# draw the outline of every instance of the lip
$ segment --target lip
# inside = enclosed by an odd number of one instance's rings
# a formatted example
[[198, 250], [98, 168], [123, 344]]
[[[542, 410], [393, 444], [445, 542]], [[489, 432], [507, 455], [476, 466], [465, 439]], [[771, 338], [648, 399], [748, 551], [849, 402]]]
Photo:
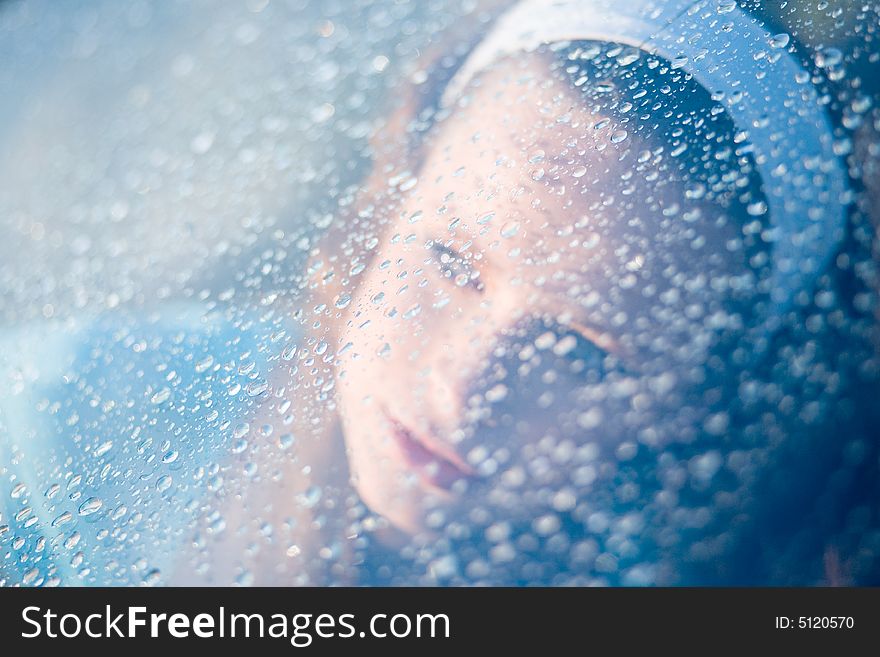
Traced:
[[391, 429], [395, 445], [403, 461], [423, 482], [443, 490], [449, 490], [456, 481], [475, 476], [475, 472], [458, 454], [415, 432], [398, 420], [386, 413], [386, 418]]

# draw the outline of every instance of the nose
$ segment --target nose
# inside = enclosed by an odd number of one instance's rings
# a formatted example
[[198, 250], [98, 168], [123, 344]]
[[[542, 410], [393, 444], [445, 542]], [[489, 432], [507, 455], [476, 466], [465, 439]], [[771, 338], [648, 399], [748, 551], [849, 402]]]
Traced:
[[416, 361], [408, 364], [417, 369], [415, 388], [410, 391], [414, 404], [408, 415], [425, 429], [454, 443], [461, 442], [463, 429], [473, 423], [480, 412], [480, 402], [491, 380], [499, 378], [495, 354], [505, 329], [486, 321], [444, 327], [443, 332], [435, 330], [427, 347], [421, 350]]
[[534, 320], [526, 320], [510, 325], [496, 325], [490, 328], [476, 331], [468, 336], [458, 336], [452, 344], [438, 345], [439, 350], [427, 378], [425, 408], [429, 409], [431, 425], [455, 442], [475, 442], [485, 437], [487, 432], [508, 429], [520, 419], [533, 419], [539, 397], [547, 386], [545, 373], [552, 367], [550, 363], [529, 363], [529, 345], [534, 329]]

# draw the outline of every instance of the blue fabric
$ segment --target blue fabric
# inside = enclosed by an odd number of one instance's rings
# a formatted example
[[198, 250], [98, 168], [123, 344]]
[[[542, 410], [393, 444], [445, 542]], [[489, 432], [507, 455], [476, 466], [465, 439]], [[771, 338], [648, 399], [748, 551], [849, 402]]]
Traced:
[[236, 430], [257, 405], [272, 357], [253, 325], [246, 325], [196, 306], [168, 307], [151, 318], [104, 317], [85, 322], [29, 326], [0, 335], [0, 585], [95, 585], [157, 583], [164, 582], [179, 552], [190, 539], [211, 488], [210, 482], [236, 439]]

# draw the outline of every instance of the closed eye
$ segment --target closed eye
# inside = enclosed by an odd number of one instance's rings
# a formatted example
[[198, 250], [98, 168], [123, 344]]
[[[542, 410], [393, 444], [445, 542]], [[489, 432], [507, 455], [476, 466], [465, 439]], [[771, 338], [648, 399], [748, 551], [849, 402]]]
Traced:
[[539, 351], [549, 352], [569, 362], [572, 373], [583, 375], [592, 382], [599, 382], [609, 371], [621, 367], [618, 360], [607, 347], [611, 346], [603, 337], [583, 327], [544, 320], [543, 325], [544, 331], [535, 339], [534, 344]]
[[469, 287], [481, 293], [484, 289], [484, 285], [480, 277], [480, 272], [474, 267], [469, 258], [438, 242], [434, 242], [431, 247], [432, 254], [438, 265], [441, 276], [452, 282], [458, 287]]
[[600, 370], [604, 368], [604, 360], [608, 353], [585, 336], [577, 331], [567, 330], [563, 327], [556, 327], [539, 336], [535, 342], [539, 349], [543, 348], [559, 357], [563, 357], [574, 365], [574, 369], [579, 371], [587, 369]]

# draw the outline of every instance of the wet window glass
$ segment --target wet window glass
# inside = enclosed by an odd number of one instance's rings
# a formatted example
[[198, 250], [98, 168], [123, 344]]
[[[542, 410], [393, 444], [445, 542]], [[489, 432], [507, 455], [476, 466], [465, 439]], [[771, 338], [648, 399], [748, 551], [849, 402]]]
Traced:
[[174, 2], [32, 1], [0, 2], [0, 585], [455, 585], [880, 584], [880, 308], [880, 178], [878, 13], [871, 3], [707, 0], [309, 1]]

